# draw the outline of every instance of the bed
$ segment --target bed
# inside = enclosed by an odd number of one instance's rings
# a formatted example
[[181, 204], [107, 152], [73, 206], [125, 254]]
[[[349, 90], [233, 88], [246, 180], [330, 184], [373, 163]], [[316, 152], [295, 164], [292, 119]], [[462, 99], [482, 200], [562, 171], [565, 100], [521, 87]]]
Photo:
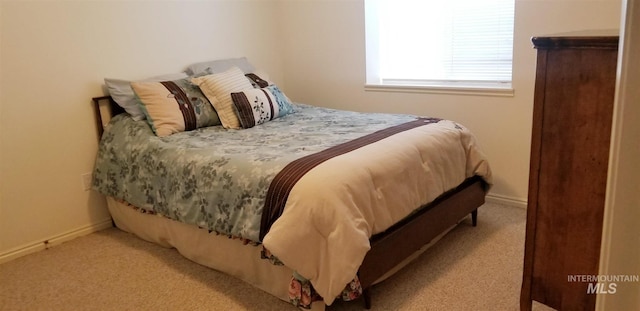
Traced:
[[[157, 136], [147, 122], [134, 120], [117, 105], [109, 95], [93, 98], [100, 144], [94, 172], [93, 189], [105, 195], [115, 226], [148, 241], [167, 247], [173, 247], [189, 259], [239, 278], [277, 297], [303, 308], [322, 309], [336, 299], [353, 300], [362, 295], [367, 309], [371, 307], [370, 288], [404, 265], [419, 252], [470, 215], [473, 227], [477, 221], [477, 208], [482, 205], [491, 181], [491, 172], [487, 161], [470, 131], [453, 121], [396, 114], [362, 113], [295, 104], [291, 113], [274, 120], [244, 129], [230, 130], [220, 126], [207, 126], [162, 137]], [[423, 177], [425, 172], [438, 177]]]

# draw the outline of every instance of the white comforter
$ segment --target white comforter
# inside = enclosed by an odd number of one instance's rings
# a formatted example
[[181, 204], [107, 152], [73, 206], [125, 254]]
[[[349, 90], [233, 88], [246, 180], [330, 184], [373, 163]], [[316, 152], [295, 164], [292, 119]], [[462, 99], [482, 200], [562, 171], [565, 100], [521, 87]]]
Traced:
[[491, 183], [491, 172], [486, 158], [477, 145], [472, 133], [453, 122], [444, 120], [437, 123], [418, 127], [395, 135], [324, 162], [307, 173], [292, 189], [282, 215], [273, 225], [263, 241], [264, 245], [286, 265], [311, 281], [328, 306], [355, 275], [367, 252], [370, 248], [369, 237], [383, 231], [421, 206], [431, 201], [444, 192], [455, 187], [468, 177], [479, 175]]

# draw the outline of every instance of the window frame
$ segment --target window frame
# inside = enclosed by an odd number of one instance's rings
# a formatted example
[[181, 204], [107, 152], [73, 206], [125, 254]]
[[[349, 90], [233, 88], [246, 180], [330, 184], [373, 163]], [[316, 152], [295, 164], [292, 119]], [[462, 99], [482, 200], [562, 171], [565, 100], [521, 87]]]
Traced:
[[379, 59], [379, 43], [378, 39], [379, 23], [377, 19], [378, 14], [377, 12], [380, 0], [365, 0], [364, 6], [365, 10], [365, 34], [366, 72], [365, 91], [385, 92], [448, 94], [512, 97], [514, 96], [513, 81], [513, 43], [511, 49], [512, 54], [511, 63], [511, 80], [507, 81], [466, 81], [444, 80], [410, 79], [383, 79], [379, 77], [380, 68]]

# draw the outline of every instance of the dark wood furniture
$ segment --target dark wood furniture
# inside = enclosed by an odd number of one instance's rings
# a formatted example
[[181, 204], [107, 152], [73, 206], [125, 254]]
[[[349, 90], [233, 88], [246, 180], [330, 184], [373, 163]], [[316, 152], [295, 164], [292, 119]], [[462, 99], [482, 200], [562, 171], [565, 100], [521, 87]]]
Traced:
[[618, 38], [617, 34], [593, 37], [582, 34], [548, 37], [534, 37], [532, 41], [537, 51], [537, 67], [535, 85], [531, 155], [523, 280], [520, 300], [521, 310], [530, 310], [534, 300], [559, 310], [594, 310], [596, 295], [588, 293], [589, 283], [570, 281], [569, 277], [575, 275], [597, 275], [599, 262], [609, 149], [616, 76]]
[[485, 203], [487, 188], [485, 183], [481, 178], [476, 176], [468, 179], [456, 188], [440, 196], [431, 203], [423, 207], [419, 211], [388, 229], [384, 232], [373, 236], [370, 243], [371, 248], [365, 257], [358, 273], [362, 287], [366, 310], [371, 307], [370, 288], [374, 282], [414, 253], [420, 248], [448, 229], [470, 213], [473, 227], [477, 226], [477, 208]]
[[[371, 237], [371, 248], [365, 257], [358, 272], [358, 276], [363, 288], [363, 296], [366, 310], [371, 307], [370, 289], [374, 282], [391, 270], [422, 247], [459, 222], [467, 215], [471, 215], [472, 225], [477, 226], [477, 208], [484, 204], [488, 186], [482, 178], [475, 176], [466, 180], [457, 187], [443, 194], [432, 202], [422, 207], [416, 212], [383, 232]], [[98, 133], [101, 137], [104, 129], [111, 117], [124, 112], [113, 100], [110, 96], [102, 96], [93, 98]]]

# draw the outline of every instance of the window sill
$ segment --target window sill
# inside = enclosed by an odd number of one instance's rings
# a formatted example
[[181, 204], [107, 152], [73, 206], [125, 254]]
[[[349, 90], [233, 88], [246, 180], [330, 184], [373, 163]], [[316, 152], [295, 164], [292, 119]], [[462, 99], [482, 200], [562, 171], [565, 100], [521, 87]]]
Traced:
[[490, 96], [499, 97], [514, 97], [514, 89], [510, 87], [479, 87], [457, 86], [437, 86], [415, 85], [393, 85], [371, 84], [365, 84], [365, 91], [380, 92], [411, 93], [443, 94], [460, 95]]

